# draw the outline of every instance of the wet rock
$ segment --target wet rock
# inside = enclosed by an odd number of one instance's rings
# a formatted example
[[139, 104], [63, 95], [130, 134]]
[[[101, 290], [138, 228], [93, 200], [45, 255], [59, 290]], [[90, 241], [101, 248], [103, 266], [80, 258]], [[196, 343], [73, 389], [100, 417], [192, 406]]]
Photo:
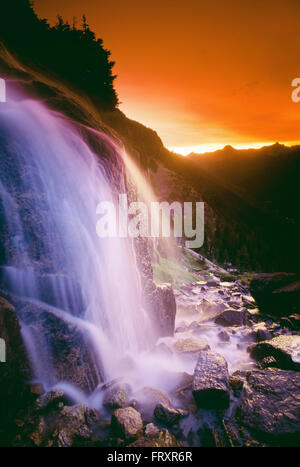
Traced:
[[221, 282], [214, 279], [208, 279], [206, 285], [209, 287], [218, 287], [220, 283]]
[[277, 363], [278, 368], [287, 370], [291, 370], [300, 371], [300, 336], [294, 335], [282, 335], [274, 338], [268, 341], [261, 342], [257, 344], [251, 345], [248, 349], [252, 358], [261, 361], [267, 357], [274, 357]]
[[57, 407], [60, 402], [65, 402], [64, 391], [60, 389], [53, 389], [37, 398], [34, 404], [34, 409], [42, 411], [40, 410], [52, 409], [55, 407]]
[[230, 288], [234, 287], [235, 284], [233, 282], [229, 282], [223, 281], [225, 282], [220, 282], [220, 286], [224, 287], [225, 288]]
[[264, 369], [267, 368], [278, 368], [278, 363], [276, 359], [272, 356], [269, 356], [262, 359], [259, 364], [259, 367]]
[[268, 314], [273, 314], [277, 316], [289, 316], [290, 314], [299, 313], [300, 309], [300, 274], [286, 273], [278, 272], [280, 273], [264, 274], [256, 274], [253, 278], [250, 285], [250, 289], [253, 296], [254, 297], [261, 312]]
[[196, 314], [198, 311], [198, 305], [195, 303], [189, 303], [179, 302], [178, 305], [178, 312], [186, 314]]
[[184, 373], [181, 379], [174, 388], [172, 392], [172, 398], [173, 398], [179, 402], [182, 407], [189, 407], [189, 406], [194, 404], [194, 398], [192, 394], [192, 387], [194, 376], [187, 373]]
[[197, 357], [199, 352], [202, 350], [206, 350], [210, 349], [210, 346], [205, 342], [204, 341], [191, 338], [187, 338], [185, 339], [181, 339], [175, 342], [175, 343], [173, 347], [174, 351], [179, 354], [185, 356], [193, 357]]
[[255, 328], [254, 332], [254, 336], [253, 336], [256, 342], [260, 342], [272, 339], [272, 333], [267, 329], [266, 325], [263, 324]]
[[86, 424], [86, 413], [87, 409], [85, 405], [76, 405], [74, 406], [64, 406], [60, 411], [58, 419], [56, 423], [56, 427], [52, 435], [55, 441], [55, 445], [59, 447], [70, 447], [74, 445], [79, 444], [91, 438], [92, 432]]
[[146, 275], [142, 274], [144, 279], [143, 290], [143, 300], [145, 308], [148, 310], [158, 337], [173, 336], [175, 328], [176, 302], [172, 287], [169, 285], [158, 286], [154, 284], [153, 277], [148, 277], [152, 275], [152, 266], [151, 269]]
[[[169, 346], [164, 343], [161, 343], [155, 346], [154, 352], [158, 354], [163, 354], [167, 356], [171, 356], [173, 352], [172, 351]], [[176, 330], [176, 332], [181, 332], [177, 330]]]
[[239, 419], [245, 427], [249, 429], [256, 438], [279, 445], [299, 445], [300, 435], [300, 374], [296, 372], [273, 369], [255, 370], [247, 373], [245, 382], [242, 402], [237, 413]]
[[114, 411], [111, 422], [112, 429], [114, 434], [126, 439], [130, 439], [138, 437], [141, 433], [143, 428], [143, 423], [141, 415], [138, 411], [131, 407], [121, 408]]
[[229, 402], [229, 376], [227, 363], [223, 357], [217, 353], [210, 351], [201, 351], [197, 363], [194, 374], [193, 386], [192, 387], [195, 400], [199, 407], [208, 408], [224, 408], [228, 406]]
[[252, 309], [256, 307], [255, 301], [253, 297], [249, 295], [250, 296], [243, 295], [242, 298], [243, 303], [246, 308]]
[[174, 333], [175, 325], [176, 307], [176, 303], [174, 294], [171, 286], [166, 285], [157, 287], [157, 291], [161, 306], [158, 312], [159, 313], [160, 331], [160, 336], [172, 336]]
[[263, 341], [272, 339], [273, 335], [269, 329], [267, 327], [266, 323], [260, 323], [254, 325], [254, 326], [250, 328], [246, 328], [242, 331], [243, 339], [246, 342], [261, 342]]
[[235, 301], [233, 300], [229, 300], [227, 303], [227, 305], [231, 308], [238, 310], [242, 307], [241, 306], [240, 302]]
[[166, 425], [173, 425], [179, 422], [181, 418], [187, 416], [188, 412], [184, 410], [180, 409], [176, 409], [165, 404], [161, 403], [155, 407], [154, 414], [156, 419], [162, 423]]
[[88, 409], [85, 414], [86, 423], [88, 426], [92, 426], [92, 427], [99, 423], [99, 422], [101, 418], [100, 414], [98, 410], [94, 408], [90, 409]]
[[29, 438], [33, 443], [37, 447], [41, 446], [44, 442], [46, 436], [47, 426], [44, 418], [40, 417], [37, 424], [36, 425], [35, 429], [29, 434]]
[[231, 445], [229, 444], [228, 443], [228, 437], [222, 432], [220, 428], [216, 429], [215, 427], [209, 425], [209, 423], [204, 423], [203, 427], [198, 431], [198, 433], [201, 439], [201, 445], [205, 447], [226, 447]]
[[154, 437], [158, 435], [160, 431], [160, 430], [157, 426], [152, 423], [150, 423], [146, 425], [145, 430], [145, 436], [148, 437]]
[[239, 396], [243, 388], [244, 382], [243, 378], [241, 378], [238, 372], [230, 376], [230, 386], [233, 391], [234, 395], [237, 397]]
[[198, 286], [203, 286], [207, 285], [207, 281], [201, 280], [200, 280], [195, 284]]
[[44, 387], [42, 383], [31, 383], [27, 386], [29, 386], [29, 391], [32, 395], [36, 396], [40, 396], [45, 393], [45, 391]]
[[286, 327], [292, 330], [300, 331], [300, 314], [294, 314], [287, 317], [285, 317], [281, 318], [280, 323], [282, 327]]
[[199, 315], [199, 320], [201, 321], [205, 321], [210, 320], [221, 314], [226, 308], [228, 306], [222, 301], [223, 300], [214, 302], [215, 301], [208, 300], [204, 298], [198, 307]]
[[176, 439], [168, 430], [162, 428], [156, 436], [143, 436], [141, 437], [137, 440], [129, 445], [128, 447], [181, 447], [181, 445]]
[[86, 424], [86, 413], [87, 409], [85, 405], [65, 406], [57, 409], [49, 410], [49, 405], [46, 405], [48, 410], [38, 417], [34, 424], [34, 429], [29, 433], [28, 437], [35, 446], [48, 446], [69, 447], [81, 444], [91, 438], [92, 432]]
[[245, 323], [246, 315], [244, 311], [243, 310], [227, 309], [222, 313], [215, 319], [215, 323], [224, 326], [241, 326]]
[[201, 329], [201, 324], [196, 321], [194, 321], [189, 325], [188, 330], [190, 330], [194, 331], [199, 329], [200, 327]]
[[143, 420], [148, 421], [152, 421], [154, 410], [157, 405], [161, 403], [166, 404], [167, 406], [171, 405], [168, 395], [163, 391], [159, 389], [154, 388], [147, 386], [133, 394], [138, 402], [138, 408], [141, 414], [142, 414]]
[[115, 408], [120, 408], [125, 406], [127, 399], [127, 394], [125, 389], [123, 385], [119, 384], [116, 384], [108, 389], [104, 397], [103, 404], [105, 406], [112, 409]]
[[218, 337], [221, 342], [228, 342], [230, 341], [230, 337], [229, 333], [225, 330], [223, 330], [218, 333]]
[[[87, 334], [72, 324], [60, 317], [53, 314], [53, 311], [47, 304], [34, 302], [29, 299], [20, 298], [12, 295], [13, 304], [18, 308], [18, 315], [27, 327], [28, 332], [37, 338], [43, 335], [48, 347], [52, 347], [52, 354], [56, 357], [53, 363], [54, 371], [53, 378], [55, 383], [62, 381], [69, 381], [84, 390], [89, 390], [93, 389], [97, 386], [101, 372], [100, 366], [92, 356], [90, 342]], [[45, 369], [45, 377], [49, 366], [48, 355], [45, 346], [41, 345], [39, 349], [39, 356], [40, 366]]]

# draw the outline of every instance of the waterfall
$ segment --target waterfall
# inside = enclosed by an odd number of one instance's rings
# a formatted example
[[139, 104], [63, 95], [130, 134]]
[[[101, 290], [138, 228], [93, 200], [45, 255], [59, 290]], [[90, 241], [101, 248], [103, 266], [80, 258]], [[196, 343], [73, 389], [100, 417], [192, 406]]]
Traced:
[[[74, 369], [83, 356], [79, 355], [84, 347], [88, 355], [84, 359], [93, 362], [94, 372], [85, 371], [86, 385], [91, 391], [100, 380], [115, 377], [124, 357], [137, 354], [152, 342], [151, 327], [141, 304], [140, 282], [132, 241], [127, 238], [98, 238], [96, 231], [97, 216], [96, 207], [100, 201], [116, 201], [118, 191], [125, 188], [122, 172], [121, 151], [113, 140], [103, 133], [97, 133], [97, 154], [91, 149], [80, 126], [35, 100], [23, 98], [16, 101], [10, 100], [0, 105], [0, 208], [2, 245], [1, 252], [1, 288], [9, 292], [20, 305], [19, 317], [24, 339], [33, 369], [33, 377], [49, 387], [63, 380], [67, 383], [76, 380], [68, 370], [59, 368], [69, 364]], [[119, 187], [115, 184], [109, 164], [116, 159], [120, 167], [115, 171], [120, 174]], [[74, 361], [74, 354], [66, 354], [65, 346], [73, 345], [78, 343], [78, 362]], [[55, 329], [57, 336], [51, 336], [51, 329]]]

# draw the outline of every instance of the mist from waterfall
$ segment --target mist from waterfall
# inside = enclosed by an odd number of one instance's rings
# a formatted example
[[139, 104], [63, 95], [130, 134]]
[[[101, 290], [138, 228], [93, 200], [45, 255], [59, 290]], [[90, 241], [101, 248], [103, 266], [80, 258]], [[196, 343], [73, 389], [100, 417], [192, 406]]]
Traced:
[[[101, 153], [96, 155], [85, 140], [80, 127], [35, 100], [23, 98], [16, 101], [11, 100], [0, 106], [0, 151], [1, 157], [0, 180], [0, 207], [3, 224], [1, 233], [5, 240], [2, 250], [1, 286], [22, 300], [57, 318], [86, 337], [98, 375], [98, 381], [117, 376], [123, 360], [128, 355], [137, 355], [154, 343], [150, 321], [142, 306], [139, 274], [136, 266], [135, 253], [131, 239], [126, 238], [98, 238], [96, 231], [97, 216], [96, 207], [101, 200], [116, 202], [118, 191], [125, 188], [121, 158], [117, 144], [104, 134], [98, 133], [98, 142], [104, 153], [119, 162], [120, 186], [115, 186], [108, 165]], [[53, 350], [47, 330], [37, 328], [35, 313], [31, 311], [20, 315], [23, 335], [33, 368], [34, 378], [44, 383], [45, 387], [50, 387], [59, 381], [55, 371], [57, 349]]]

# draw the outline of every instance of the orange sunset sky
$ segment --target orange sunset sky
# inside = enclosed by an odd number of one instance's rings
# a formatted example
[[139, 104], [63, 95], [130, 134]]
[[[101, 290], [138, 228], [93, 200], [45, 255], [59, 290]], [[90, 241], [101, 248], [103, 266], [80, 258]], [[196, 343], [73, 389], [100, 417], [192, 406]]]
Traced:
[[236, 147], [257, 147], [277, 141], [288, 144], [300, 142], [300, 104], [292, 101], [292, 80], [300, 76], [300, 0], [204, 0], [34, 0], [35, 10], [39, 16], [47, 18], [52, 25], [58, 13], [71, 22], [85, 13], [91, 29], [104, 40], [104, 44], [112, 53], [112, 59], [116, 61], [114, 70], [118, 77], [115, 83], [121, 102], [120, 108], [130, 117], [156, 130], [166, 146], [184, 154], [194, 151], [201, 152], [230, 144]]

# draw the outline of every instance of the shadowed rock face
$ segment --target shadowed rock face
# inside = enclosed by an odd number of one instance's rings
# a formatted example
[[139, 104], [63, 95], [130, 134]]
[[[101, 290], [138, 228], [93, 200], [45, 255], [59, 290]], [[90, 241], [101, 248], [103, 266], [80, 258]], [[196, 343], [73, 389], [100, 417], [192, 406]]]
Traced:
[[[17, 311], [15, 319], [20, 330], [19, 320], [22, 324], [23, 334], [29, 333], [31, 337], [33, 345], [40, 345], [39, 357], [41, 369], [44, 367], [46, 381], [47, 379], [47, 368], [55, 363], [55, 369], [53, 375], [53, 380], [49, 380], [49, 384], [55, 384], [59, 381], [68, 381], [72, 382], [85, 391], [89, 391], [93, 390], [101, 379], [102, 370], [99, 365], [95, 360], [89, 350], [91, 344], [89, 336], [72, 323], [66, 321], [60, 317], [53, 314], [51, 308], [44, 304], [39, 304], [29, 299], [20, 298], [14, 295], [3, 292], [10, 299]], [[47, 342], [53, 346], [53, 353], [51, 356], [43, 346], [41, 340], [41, 335], [45, 336]], [[13, 342], [15, 342], [14, 336], [12, 336]], [[18, 358], [23, 359], [22, 355]]]
[[238, 417], [242, 422], [253, 434], [257, 438], [278, 445], [286, 445], [295, 446], [299, 444], [300, 438], [300, 409], [299, 405], [300, 393], [300, 374], [292, 371], [286, 371], [275, 369], [268, 369], [266, 370], [255, 370], [247, 373], [244, 385], [244, 391], [241, 405], [238, 410]]
[[194, 374], [193, 389], [193, 395], [198, 406], [205, 408], [226, 408], [229, 404], [229, 375], [226, 361], [221, 355], [209, 350], [200, 352]]
[[152, 257], [152, 250], [153, 246], [149, 239], [140, 237], [135, 239], [134, 246], [135, 244], [136, 256], [141, 277], [143, 304], [148, 313], [151, 318], [157, 337], [173, 336], [175, 328], [176, 302], [172, 287], [168, 285], [160, 286], [156, 285], [153, 280]]
[[298, 274], [278, 272], [279, 273], [267, 274], [256, 274], [251, 282], [250, 288], [251, 292], [259, 307], [261, 312], [278, 316], [287, 316], [300, 311], [300, 275]]
[[291, 370], [300, 371], [300, 336], [296, 335], [281, 335], [283, 336], [278, 336], [268, 341], [260, 342], [249, 347], [251, 357], [263, 363], [267, 362], [266, 359], [273, 356], [272, 365], [285, 370]]
[[30, 367], [21, 334], [21, 329], [17, 317], [15, 308], [4, 298], [0, 297], [0, 338], [5, 341], [5, 362], [0, 362], [0, 379], [1, 383], [0, 388], [0, 435], [1, 443], [7, 444], [7, 441], [10, 437], [12, 429], [10, 425], [18, 409], [22, 406], [26, 380], [30, 378]]

